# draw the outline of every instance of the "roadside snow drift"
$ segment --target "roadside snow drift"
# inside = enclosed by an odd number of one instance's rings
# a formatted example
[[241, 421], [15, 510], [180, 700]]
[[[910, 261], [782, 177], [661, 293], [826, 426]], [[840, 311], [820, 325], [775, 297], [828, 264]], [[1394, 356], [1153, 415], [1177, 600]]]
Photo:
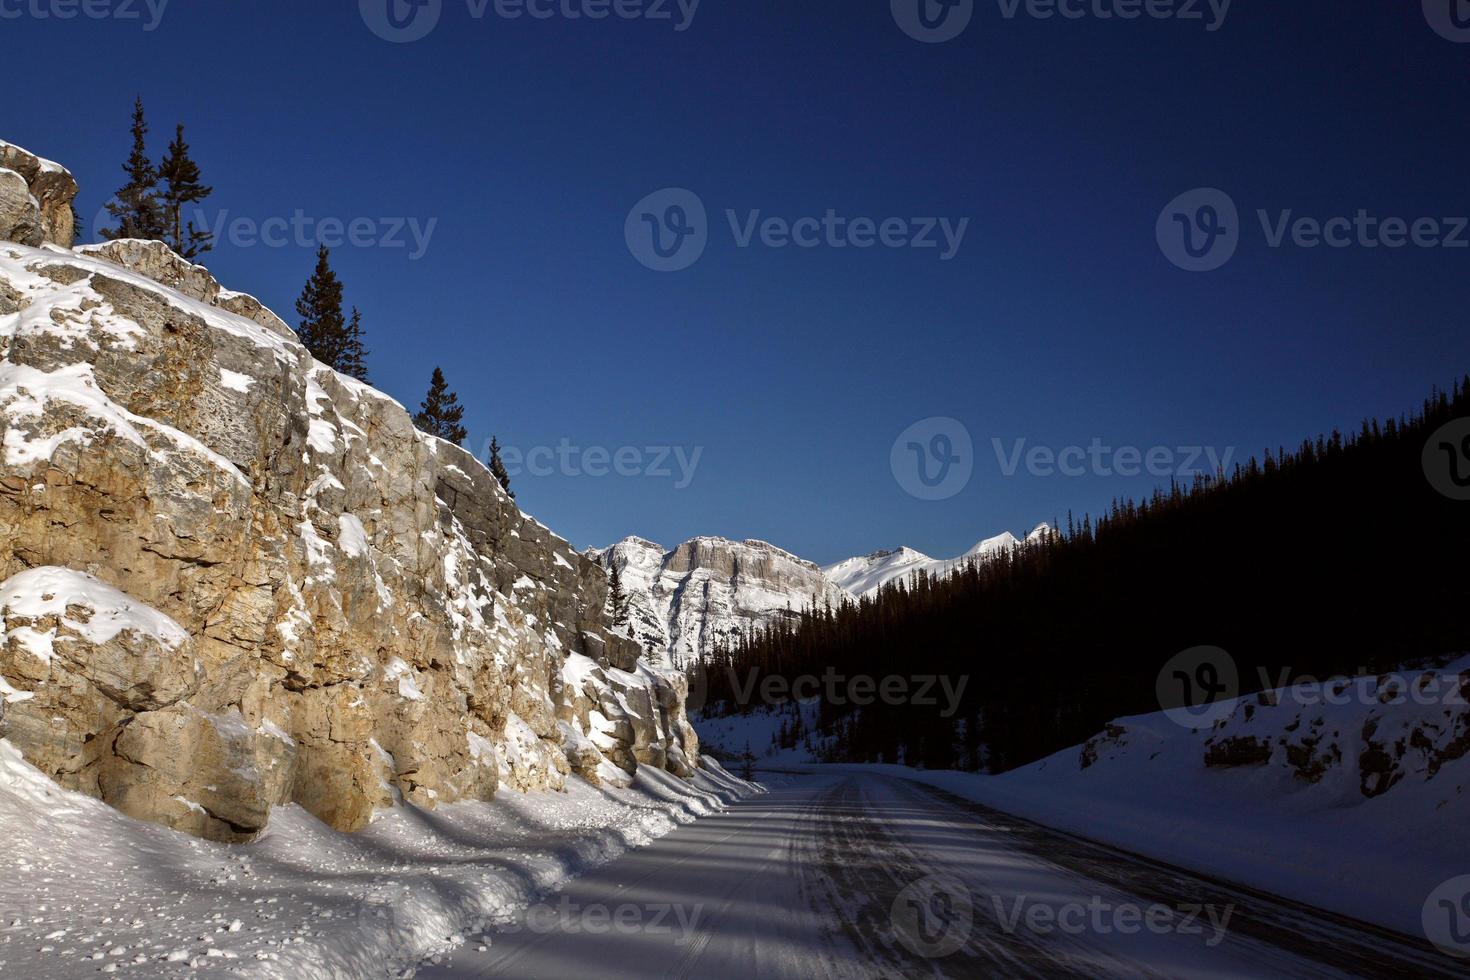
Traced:
[[1437, 668], [1294, 686], [1217, 705], [1219, 719], [1196, 731], [1162, 713], [1120, 719], [1091, 741], [1025, 768], [998, 776], [898, 770], [904, 774], [1016, 815], [1197, 871], [1208, 873], [1411, 934], [1422, 935], [1425, 905], [1439, 886], [1470, 871], [1470, 657]]
[[121, 976], [261, 977], [318, 980], [401, 976], [423, 959], [447, 952], [492, 922], [515, 914], [570, 878], [757, 790], [709, 762], [691, 782], [645, 767], [630, 789], [600, 789], [573, 779], [564, 793], [503, 794], [494, 801], [451, 804], [432, 812], [407, 806], [381, 812], [366, 829], [351, 835], [334, 831], [295, 805], [280, 808], [258, 842], [233, 846], [211, 843], [128, 817], [91, 798], [61, 789], [0, 739], [0, 883], [0, 975], [39, 980], [115, 972]]

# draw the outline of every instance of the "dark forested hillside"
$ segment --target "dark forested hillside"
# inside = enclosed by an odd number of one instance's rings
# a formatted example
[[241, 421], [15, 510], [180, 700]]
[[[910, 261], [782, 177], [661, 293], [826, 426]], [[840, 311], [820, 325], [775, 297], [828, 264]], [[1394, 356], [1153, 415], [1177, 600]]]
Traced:
[[[1220, 646], [1235, 659], [1243, 693], [1261, 689], [1264, 677], [1351, 675], [1470, 648], [1470, 504], [1437, 491], [1425, 474], [1426, 445], [1447, 422], [1470, 415], [1469, 377], [1447, 394], [1437, 392], [1411, 417], [1365, 424], [1349, 438], [1337, 433], [1266, 454], [1214, 479], [1158, 490], [1151, 500], [1118, 502], [1106, 516], [1070, 521], [1057, 537], [940, 580], [918, 577], [843, 608], [810, 610], [697, 666], [713, 714], [749, 710], [760, 697], [749, 689], [750, 677], [820, 675], [831, 666], [847, 677], [937, 674], [969, 679], [957, 712], [948, 718], [935, 704], [879, 703], [860, 708], [824, 697], [817, 718], [831, 757], [853, 761], [900, 761], [932, 767], [1010, 769], [1086, 739], [1118, 716], [1160, 710], [1155, 680], [1171, 656], [1200, 645]], [[1431, 459], [1466, 449], [1427, 446]]]

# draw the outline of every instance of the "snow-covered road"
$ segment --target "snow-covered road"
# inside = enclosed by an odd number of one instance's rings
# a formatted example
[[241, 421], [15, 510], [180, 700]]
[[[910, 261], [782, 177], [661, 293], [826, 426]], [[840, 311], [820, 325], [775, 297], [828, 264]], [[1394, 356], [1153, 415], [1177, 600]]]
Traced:
[[1464, 976], [1460, 965], [1421, 941], [1184, 872], [1016, 819], [935, 789], [879, 773], [843, 772], [767, 777], [772, 791], [680, 829], [566, 886], [508, 927], [419, 972], [421, 977], [610, 978], [807, 978], [1043, 976], [1048, 977], [1338, 977]]

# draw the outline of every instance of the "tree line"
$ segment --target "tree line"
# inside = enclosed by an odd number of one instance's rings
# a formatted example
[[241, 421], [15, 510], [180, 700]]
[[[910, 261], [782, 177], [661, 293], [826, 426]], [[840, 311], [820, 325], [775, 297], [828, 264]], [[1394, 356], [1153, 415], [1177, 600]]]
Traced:
[[750, 677], [818, 675], [830, 665], [849, 676], [938, 675], [970, 678], [956, 713], [946, 717], [930, 704], [819, 704], [815, 729], [800, 736], [831, 760], [1006, 771], [1086, 740], [1116, 718], [1161, 710], [1155, 688], [1160, 670], [1173, 655], [1197, 646], [1221, 646], [1238, 664], [1241, 694], [1253, 693], [1286, 677], [1354, 675], [1470, 650], [1470, 505], [1439, 494], [1425, 477], [1424, 454], [1431, 435], [1446, 422], [1470, 415], [1469, 376], [1446, 392], [1436, 391], [1411, 415], [1364, 423], [1351, 437], [1337, 432], [1263, 454], [1226, 472], [1159, 489], [1147, 500], [1116, 500], [1103, 516], [1068, 517], [1059, 534], [939, 578], [921, 572], [854, 603], [806, 609], [715, 652], [693, 667], [708, 690], [708, 712], [722, 716], [758, 707], [741, 698]]

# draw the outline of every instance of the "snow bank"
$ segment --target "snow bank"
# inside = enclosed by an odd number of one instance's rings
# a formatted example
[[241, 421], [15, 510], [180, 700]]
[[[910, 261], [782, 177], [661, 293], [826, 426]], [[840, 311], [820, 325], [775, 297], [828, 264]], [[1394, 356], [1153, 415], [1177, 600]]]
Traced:
[[733, 778], [713, 761], [690, 782], [644, 766], [630, 790], [598, 789], [574, 777], [565, 793], [501, 794], [492, 802], [458, 802], [430, 812], [406, 806], [380, 812], [368, 829], [352, 836], [335, 832], [294, 805], [277, 809], [263, 838], [247, 846], [213, 844], [125, 816], [98, 801], [61, 789], [0, 740], [0, 834], [8, 843], [0, 858], [0, 975], [44, 980], [102, 971], [137, 976], [356, 978], [403, 976], [424, 959], [447, 952], [493, 922], [509, 920], [572, 877], [760, 789]]
[[[1120, 719], [1094, 740], [1001, 776], [919, 771], [895, 766], [872, 767], [933, 785], [1012, 814], [1154, 858], [1418, 936], [1426, 901], [1439, 885], [1470, 870], [1470, 753], [1464, 753], [1470, 713], [1457, 693], [1469, 657], [1436, 671], [1392, 674], [1341, 684], [1284, 688], [1273, 697], [1238, 699], [1215, 725], [1195, 732], [1161, 713]], [[1434, 692], [1393, 700], [1391, 691]]]

